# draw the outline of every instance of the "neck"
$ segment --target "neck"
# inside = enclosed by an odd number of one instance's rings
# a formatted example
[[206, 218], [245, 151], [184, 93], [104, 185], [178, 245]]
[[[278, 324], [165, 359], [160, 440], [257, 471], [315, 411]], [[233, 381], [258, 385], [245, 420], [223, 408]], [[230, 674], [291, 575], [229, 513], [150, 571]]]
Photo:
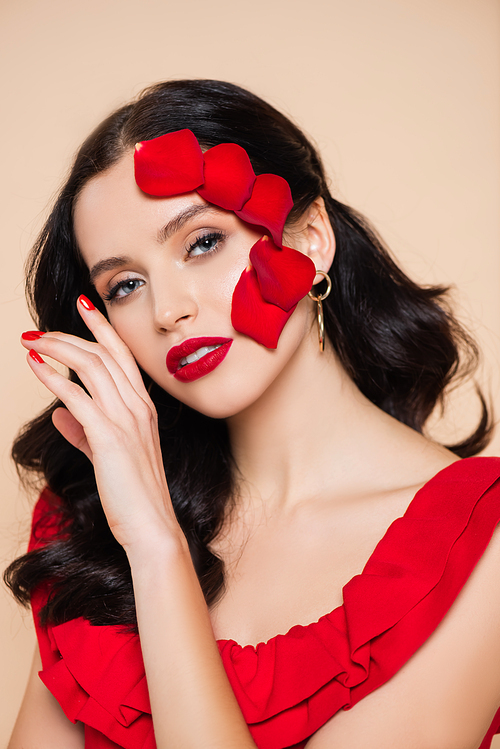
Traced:
[[339, 494], [343, 493], [359, 462], [361, 454], [373, 452], [373, 435], [388, 420], [392, 421], [363, 396], [348, 376], [330, 346], [321, 353], [315, 339], [311, 335], [292, 359], [280, 376], [252, 406], [229, 419], [228, 424], [232, 447], [241, 480], [238, 494], [242, 502], [262, 502], [272, 511], [278, 511], [308, 500], [312, 495], [317, 496], [327, 488], [330, 493], [335, 486]]
[[240, 480], [235, 501], [242, 511], [259, 509], [269, 516], [291, 511], [321, 498], [341, 504], [352, 499], [407, 489], [415, 490], [446, 465], [457, 460], [454, 455], [379, 409], [362, 394], [347, 374], [330, 346], [321, 354], [314, 336], [307, 336], [299, 350], [281, 374], [259, 399], [244, 411], [228, 419], [229, 434]]

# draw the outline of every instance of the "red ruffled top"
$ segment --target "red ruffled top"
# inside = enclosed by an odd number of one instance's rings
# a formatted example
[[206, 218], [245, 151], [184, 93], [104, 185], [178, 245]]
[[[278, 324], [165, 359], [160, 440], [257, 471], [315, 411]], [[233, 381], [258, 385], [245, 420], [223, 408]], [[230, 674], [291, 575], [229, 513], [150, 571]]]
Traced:
[[[259, 645], [242, 647], [230, 639], [217, 642], [226, 671], [258, 749], [301, 749], [308, 738], [342, 708], [348, 709], [391, 678], [429, 637], [449, 609], [483, 553], [500, 518], [500, 458], [469, 458], [455, 463], [441, 471], [416, 494], [403, 517], [395, 520], [377, 545], [362, 573], [352, 578], [343, 589], [343, 604], [309, 626], [298, 626]], [[94, 626], [82, 618], [46, 628], [40, 627], [37, 616], [47, 594], [41, 589], [34, 594], [32, 601], [43, 667], [39, 677], [58, 700], [68, 719], [85, 723], [87, 749], [154, 749], [155, 745], [146, 680], [138, 637], [117, 626]], [[53, 496], [47, 489], [36, 504], [30, 549], [46, 543], [57, 527]], [[500, 709], [480, 748], [487, 749], [495, 732], [500, 732]]]

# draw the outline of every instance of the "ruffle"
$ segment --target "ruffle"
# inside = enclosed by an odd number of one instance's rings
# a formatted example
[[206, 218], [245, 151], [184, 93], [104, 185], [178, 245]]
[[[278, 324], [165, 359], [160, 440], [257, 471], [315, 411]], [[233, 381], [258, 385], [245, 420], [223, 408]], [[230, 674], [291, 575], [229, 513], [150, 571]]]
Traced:
[[[500, 518], [500, 458], [469, 458], [452, 464], [434, 477], [415, 495], [404, 516], [394, 521], [374, 550], [362, 573], [352, 578], [343, 589], [343, 604], [309, 626], [298, 626], [259, 645], [242, 647], [232, 640], [218, 641], [219, 649], [228, 677], [258, 749], [282, 749], [303, 743], [341, 708], [348, 709], [391, 678], [429, 637], [449, 609], [483, 553]], [[146, 681], [138, 636], [116, 626], [93, 626], [81, 618], [44, 629], [37, 626], [43, 667], [40, 677], [59, 702], [70, 721], [80, 720], [103, 737], [86, 743], [93, 749], [110, 749], [117, 745], [126, 749], [155, 748]], [[42, 590], [33, 600], [34, 617], [44, 598]]]
[[73, 722], [79, 721], [103, 734], [124, 749], [154, 749], [155, 745], [147, 686], [138, 635], [127, 633], [123, 628], [106, 626], [93, 626], [86, 620], [79, 618], [58, 626], [48, 628], [44, 660], [42, 655], [43, 670], [40, 674], [41, 679], [58, 701], [67, 717]]

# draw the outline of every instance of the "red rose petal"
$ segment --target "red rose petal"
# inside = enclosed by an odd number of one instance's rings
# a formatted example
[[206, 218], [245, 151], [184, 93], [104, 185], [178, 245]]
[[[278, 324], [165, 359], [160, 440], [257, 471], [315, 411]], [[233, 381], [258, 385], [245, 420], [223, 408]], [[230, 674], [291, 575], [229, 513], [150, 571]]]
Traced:
[[288, 215], [293, 205], [290, 188], [286, 180], [277, 175], [271, 174], [261, 174], [256, 178], [251, 197], [241, 210], [235, 210], [236, 214], [245, 221], [264, 227], [270, 232], [276, 244], [281, 248], [283, 229]]
[[279, 307], [264, 300], [261, 293], [256, 273], [254, 267], [248, 267], [242, 274], [233, 292], [231, 318], [233, 327], [239, 332], [249, 336], [259, 343], [270, 349], [275, 349], [284, 326], [296, 307], [286, 312]]
[[280, 250], [269, 237], [264, 236], [253, 245], [250, 252], [250, 260], [256, 271], [262, 295], [266, 301], [288, 311], [311, 290], [316, 272], [315, 266], [311, 259], [299, 251], [285, 246]]
[[208, 149], [204, 154], [205, 167], [204, 172], [204, 184], [196, 191], [207, 201], [227, 210], [239, 210], [250, 198], [255, 180], [255, 175], [249, 158], [245, 150], [236, 144], [226, 143]]
[[142, 191], [151, 195], [165, 197], [193, 191], [203, 183], [204, 179], [203, 171], [204, 167], [203, 154], [195, 136], [188, 128], [174, 132], [137, 144], [134, 156], [136, 182]]

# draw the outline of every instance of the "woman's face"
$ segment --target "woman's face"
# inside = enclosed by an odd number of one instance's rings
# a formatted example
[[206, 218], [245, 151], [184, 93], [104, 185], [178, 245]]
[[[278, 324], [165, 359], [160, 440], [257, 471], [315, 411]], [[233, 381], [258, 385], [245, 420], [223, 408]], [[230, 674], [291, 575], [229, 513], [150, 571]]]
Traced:
[[276, 350], [270, 350], [233, 328], [231, 322], [231, 304], [234, 288], [249, 260], [249, 250], [262, 234], [230, 212], [209, 204], [195, 192], [169, 198], [154, 198], [143, 193], [136, 185], [132, 153], [127, 153], [115, 166], [87, 183], [78, 199], [75, 210], [75, 230], [78, 243], [96, 289], [105, 303], [111, 324], [130, 349], [139, 364], [157, 384], [184, 403], [211, 417], [224, 418], [240, 412], [256, 401], [283, 372], [290, 360], [306, 349], [311, 332], [313, 305], [307, 298], [302, 300], [284, 328]]

